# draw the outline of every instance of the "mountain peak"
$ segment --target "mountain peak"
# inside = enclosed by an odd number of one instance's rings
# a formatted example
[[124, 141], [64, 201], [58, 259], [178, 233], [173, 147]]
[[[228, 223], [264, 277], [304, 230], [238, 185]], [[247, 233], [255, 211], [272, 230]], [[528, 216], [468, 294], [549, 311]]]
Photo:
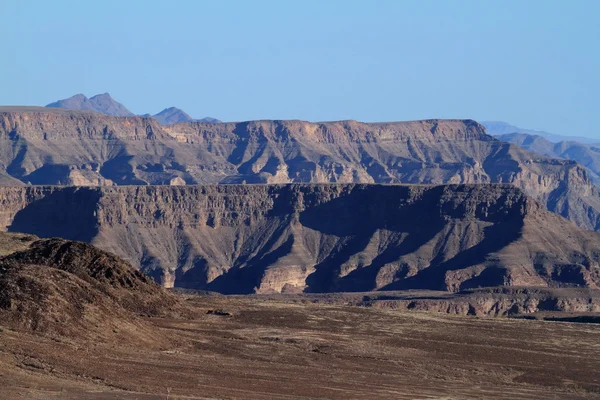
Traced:
[[56, 101], [47, 105], [46, 107], [69, 109], [70, 110], [84, 110], [93, 111], [112, 116], [131, 116], [135, 115], [131, 112], [123, 105], [112, 98], [109, 93], [98, 94], [90, 98], [80, 93], [66, 99]]
[[[122, 104], [118, 102], [107, 92], [103, 93], [97, 94], [89, 98], [81, 93], [72, 96], [46, 105], [46, 107], [73, 110], [81, 110], [92, 111], [112, 116], [133, 116], [135, 115]], [[196, 122], [218, 123], [222, 121], [214, 118], [208, 117], [198, 120], [193, 118], [185, 112], [177, 107], [171, 106], [154, 115], [148, 114], [140, 115], [143, 117], [154, 117], [161, 125], [169, 125], [184, 122]]]
[[90, 100], [97, 99], [104, 99], [102, 98], [112, 99], [111, 95], [107, 92], [105, 93], [94, 95], [94, 96], [90, 98]]
[[218, 119], [210, 117], [206, 117], [198, 120], [194, 120], [197, 122], [212, 123], [216, 124], [217, 123], [221, 123], [222, 121]]
[[193, 118], [191, 117], [181, 109], [174, 107], [168, 107], [153, 116], [160, 124], [167, 125], [183, 122], [192, 122]]

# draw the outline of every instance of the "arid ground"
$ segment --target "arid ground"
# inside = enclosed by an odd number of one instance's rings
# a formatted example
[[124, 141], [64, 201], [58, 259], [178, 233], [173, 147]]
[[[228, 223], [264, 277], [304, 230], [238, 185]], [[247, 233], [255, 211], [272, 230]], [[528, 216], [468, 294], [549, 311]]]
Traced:
[[600, 325], [501, 318], [479, 318], [432, 313], [399, 311], [314, 302], [314, 297], [218, 296], [186, 296], [186, 302], [198, 312], [189, 319], [148, 318], [141, 322], [152, 327], [134, 337], [115, 328], [106, 339], [97, 340], [35, 335], [4, 329], [0, 333], [0, 399], [293, 399], [306, 398], [365, 399], [536, 398], [600, 398]]

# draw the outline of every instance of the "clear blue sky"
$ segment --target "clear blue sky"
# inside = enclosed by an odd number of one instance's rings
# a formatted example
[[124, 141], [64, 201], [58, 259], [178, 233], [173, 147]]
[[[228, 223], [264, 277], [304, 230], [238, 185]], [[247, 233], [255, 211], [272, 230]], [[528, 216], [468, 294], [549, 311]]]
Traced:
[[307, 0], [121, 1], [0, 0], [2, 49], [0, 67], [0, 104], [42, 105], [80, 92], [90, 96], [107, 91], [135, 113], [155, 113], [168, 106], [178, 106], [196, 118], [211, 116], [230, 121], [268, 118], [278, 119], [390, 121], [430, 118], [471, 118], [481, 120], [503, 120], [519, 126], [566, 134], [600, 137], [596, 121], [600, 111], [600, 0], [532, 0], [498, 1]]

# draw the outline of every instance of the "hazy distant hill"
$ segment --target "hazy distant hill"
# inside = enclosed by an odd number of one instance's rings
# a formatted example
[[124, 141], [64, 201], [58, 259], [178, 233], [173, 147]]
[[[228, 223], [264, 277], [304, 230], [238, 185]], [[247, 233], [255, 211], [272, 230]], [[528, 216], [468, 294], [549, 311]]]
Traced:
[[530, 151], [550, 157], [557, 157], [576, 161], [588, 169], [592, 178], [596, 184], [600, 184], [600, 145], [595, 145], [578, 142], [573, 140], [554, 143], [540, 136], [520, 133], [513, 133], [496, 136], [500, 140], [515, 144]]
[[218, 119], [210, 117], [206, 117], [205, 118], [194, 120], [196, 122], [215, 123], [222, 123], [222, 121]]
[[155, 118], [160, 124], [169, 125], [184, 122], [201, 122], [216, 123], [220, 123], [221, 121], [217, 119], [208, 117], [198, 120], [193, 118], [186, 113], [182, 110], [178, 108], [174, 107], [169, 107], [156, 114], [151, 117]]
[[72, 110], [84, 110], [93, 111], [112, 116], [133, 116], [134, 114], [128, 110], [125, 106], [113, 99], [108, 93], [104, 93], [92, 97], [88, 99], [84, 94], [78, 94], [66, 99], [60, 100], [49, 104], [45, 107], [54, 108], [60, 108]]
[[192, 122], [193, 118], [191, 117], [181, 109], [174, 107], [169, 107], [154, 115], [153, 117], [160, 123], [165, 125], [177, 123], [182, 122]]
[[480, 123], [486, 128], [488, 134], [495, 136], [497, 136], [515, 133], [519, 133], [531, 135], [536, 135], [544, 138], [549, 141], [554, 143], [562, 141], [576, 141], [589, 144], [596, 143], [600, 143], [600, 139], [589, 138], [585, 137], [559, 135], [542, 131], [521, 128], [501, 121], [485, 121]]
[[[78, 94], [66, 99], [60, 100], [49, 104], [45, 107], [54, 108], [59, 108], [71, 110], [93, 111], [112, 116], [134, 116], [135, 114], [131, 112], [124, 106], [112, 98], [108, 93], [104, 93], [88, 98], [82, 94]], [[141, 115], [144, 117], [151, 117], [156, 119], [160, 124], [167, 125], [183, 122], [197, 122], [220, 123], [221, 121], [215, 118], [207, 117], [200, 119], [194, 119], [182, 110], [175, 107], [169, 107], [154, 115], [148, 113]]]

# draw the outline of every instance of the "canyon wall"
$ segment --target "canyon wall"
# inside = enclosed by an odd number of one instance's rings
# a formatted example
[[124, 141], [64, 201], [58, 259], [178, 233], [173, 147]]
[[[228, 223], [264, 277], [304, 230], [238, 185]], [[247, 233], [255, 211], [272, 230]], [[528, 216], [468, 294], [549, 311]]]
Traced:
[[234, 183], [399, 183], [422, 184], [510, 183], [522, 189], [552, 211], [564, 216], [584, 229], [600, 229], [600, 194], [585, 169], [573, 161], [552, 159], [497, 140], [486, 134], [482, 125], [470, 120], [435, 120], [368, 124], [355, 121], [313, 123], [302, 121], [258, 121], [216, 124], [195, 122], [161, 126], [153, 118], [131, 117], [112, 117], [96, 113], [55, 109], [2, 107], [0, 111], [0, 185], [10, 186], [28, 184], [43, 185], [107, 186], [114, 185], [168, 185]]
[[444, 185], [294, 184], [284, 185], [119, 186], [105, 187], [0, 187], [0, 221], [5, 230], [30, 233], [43, 237], [59, 236], [69, 239], [86, 241], [120, 256], [153, 277], [163, 285], [235, 293], [361, 291], [403, 289], [431, 289], [455, 291], [474, 287], [504, 285], [523, 286], [577, 286], [596, 287], [599, 283], [600, 234], [582, 230], [560, 216], [547, 212], [539, 203], [511, 185]]

